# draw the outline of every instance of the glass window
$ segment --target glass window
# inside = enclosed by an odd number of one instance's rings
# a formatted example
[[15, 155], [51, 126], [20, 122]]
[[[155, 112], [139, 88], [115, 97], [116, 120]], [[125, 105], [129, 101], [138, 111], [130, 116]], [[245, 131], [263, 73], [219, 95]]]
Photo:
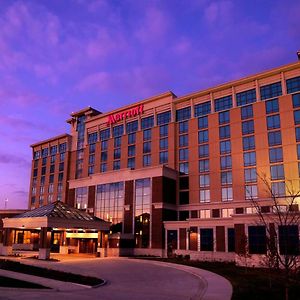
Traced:
[[151, 116], [141, 119], [141, 128], [142, 130], [152, 128], [154, 125], [154, 116]]
[[219, 124], [222, 125], [220, 124], [225, 124], [230, 122], [230, 112], [228, 111], [223, 111], [225, 112], [221, 112], [218, 114], [219, 120]]
[[[93, 154], [91, 155], [89, 155], [89, 164], [94, 164], [95, 162], [95, 155]], [[63, 163], [60, 164], [61, 165], [62, 164], [63, 167]], [[62, 171], [61, 169], [60, 171]]]
[[203, 143], [208, 142], [208, 130], [202, 130], [204, 131], [199, 131], [198, 134], [198, 143]]
[[60, 161], [64, 161], [65, 159], [65, 153], [60, 153]]
[[42, 160], [42, 166], [45, 166], [47, 162], [47, 157], [43, 157]]
[[297, 77], [286, 80], [287, 89], [287, 93], [293, 93], [299, 91], [300, 91], [300, 76], [298, 77]]
[[245, 135], [254, 133], [254, 122], [253, 120], [250, 120], [242, 122], [242, 134]]
[[163, 138], [161, 139], [160, 139], [159, 143], [160, 147], [160, 150], [164, 150], [168, 149], [168, 138]]
[[33, 158], [35, 159], [39, 159], [41, 154], [41, 152], [39, 151], [34, 151]]
[[215, 110], [215, 112], [232, 108], [232, 96], [230, 95], [231, 96], [227, 96], [217, 99], [214, 100]]
[[136, 141], [136, 133], [132, 133], [128, 134], [128, 144], [134, 144]]
[[110, 138], [110, 128], [106, 128], [108, 129], [101, 130], [100, 133], [100, 139], [101, 141], [106, 140]]
[[135, 167], [135, 158], [133, 157], [129, 158], [128, 159], [127, 164], [127, 168], [132, 169], [136, 168]]
[[102, 153], [101, 151], [101, 161], [107, 161], [107, 151], [103, 151]]
[[124, 133], [124, 125], [122, 124], [114, 127], [113, 128], [113, 137], [117, 137], [123, 135]]
[[256, 154], [253, 150], [252, 152], [248, 152], [244, 153], [244, 165], [245, 167], [250, 166], [256, 165]]
[[294, 121], [295, 125], [299, 125], [300, 123], [300, 110], [296, 110], [295, 112], [294, 110]]
[[157, 114], [157, 125], [164, 125], [170, 123], [171, 119], [171, 111], [166, 111], [168, 112], [165, 112]]
[[232, 172], [230, 171], [224, 171], [226, 172], [221, 172], [221, 184], [224, 185], [231, 185], [232, 183]]
[[[228, 248], [228, 252], [235, 252], [235, 229], [233, 228], [228, 228], [227, 231], [227, 238]], [[232, 213], [228, 215], [231, 216], [231, 214], [234, 214]], [[225, 209], [221, 210], [224, 211], [224, 210]], [[224, 218], [224, 215], [223, 216]]]
[[114, 147], [117, 148], [117, 147], [121, 147], [121, 137], [115, 137], [114, 140]]
[[144, 155], [143, 158], [143, 167], [150, 166], [151, 164], [151, 156], [149, 153], [148, 155]]
[[206, 190], [200, 190], [199, 197], [200, 195], [200, 202], [202, 203], [206, 203], [210, 202], [210, 190], [208, 189], [204, 189]]
[[227, 125], [219, 127], [219, 138], [221, 139], [230, 138], [230, 125]]
[[267, 243], [266, 230], [265, 226], [248, 226], [248, 231], [249, 249], [249, 253], [252, 254], [265, 254], [267, 250]]
[[108, 141], [106, 140], [102, 141], [101, 142], [101, 150], [103, 151], [108, 149]]
[[51, 146], [50, 149], [50, 155], [55, 155], [57, 152], [57, 145], [53, 146]]
[[194, 108], [194, 116], [197, 117], [206, 115], [211, 113], [211, 102], [209, 101], [207, 102], [195, 105]]
[[144, 141], [151, 140], [152, 134], [151, 129], [145, 129], [147, 130], [143, 130], [143, 139]]
[[241, 106], [255, 102], [256, 102], [256, 91], [257, 90], [254, 89], [250, 90], [238, 93], [236, 95], [237, 106]]
[[134, 156], [135, 156], [136, 151], [136, 147], [133, 145], [129, 146], [128, 147], [128, 155], [129, 157]]
[[49, 183], [53, 183], [54, 181], [54, 174], [51, 174], [49, 177]]
[[254, 136], [245, 136], [247, 137], [243, 137], [243, 150], [245, 151], [255, 149], [255, 141]]
[[207, 144], [203, 144], [205, 145], [200, 145], [198, 149], [199, 158], [201, 158], [208, 157], [209, 155], [209, 145]]
[[188, 160], [188, 149], [186, 148], [184, 149], [180, 149], [179, 152], [179, 160], [182, 161]]
[[88, 175], [94, 174], [94, 165], [92, 165], [88, 167]]
[[62, 172], [58, 174], [58, 181], [61, 182], [63, 180], [64, 172], [63, 174]]
[[203, 116], [205, 117], [199, 117], [198, 120], [198, 129], [203, 129], [208, 128], [208, 116]]
[[55, 171], [55, 165], [53, 164], [51, 165], [50, 166], [50, 173], [54, 173]]
[[42, 157], [44, 157], [48, 156], [48, 148], [46, 148], [42, 149], [42, 153], [41, 151]]
[[231, 141], [229, 140], [225, 140], [227, 141], [220, 141], [220, 154], [226, 154], [231, 153]]
[[41, 175], [45, 175], [46, 173], [46, 167], [42, 167], [41, 174]]
[[232, 187], [225, 187], [227, 188], [222, 188], [222, 201], [224, 201], [224, 202], [233, 200], [233, 198]]
[[90, 144], [89, 147], [89, 152], [90, 154], [95, 153], [96, 148], [96, 144], [94, 143], [92, 144]]
[[97, 142], [98, 138], [98, 134], [99, 133], [96, 132], [88, 134], [88, 144], [93, 144]]
[[136, 121], [128, 122], [126, 125], [126, 130], [127, 134], [134, 133], [137, 131], [138, 131], [138, 120], [134, 120]]
[[144, 142], [143, 145], [143, 153], [150, 153], [151, 151], [151, 142]]
[[271, 84], [260, 87], [261, 100], [263, 100], [280, 96], [282, 95], [282, 91], [281, 82], [277, 82], [272, 84]]
[[160, 137], [164, 137], [168, 136], [168, 125], [162, 125], [159, 127]]
[[300, 140], [300, 127], [296, 127], [298, 128], [295, 128], [296, 140], [298, 143]]
[[245, 188], [245, 197], [248, 201], [250, 199], [254, 199], [258, 198], [258, 196], [257, 185], [246, 185]]
[[206, 187], [210, 185], [210, 178], [208, 174], [203, 174], [205, 175], [200, 175], [199, 178], [199, 186], [202, 187]]
[[179, 131], [180, 135], [182, 133], [187, 133], [188, 131], [188, 121], [183, 121], [185, 122], [180, 122], [179, 125]]
[[279, 235], [279, 246], [280, 254], [287, 255], [299, 255], [299, 230], [298, 225], [280, 225], [279, 227], [278, 225]]
[[200, 210], [200, 218], [203, 219], [209, 218], [211, 217], [210, 210], [208, 209], [204, 209]]
[[266, 112], [266, 114], [274, 113], [279, 112], [279, 106], [278, 99], [271, 99], [273, 100], [269, 100], [265, 102]]
[[101, 163], [100, 166], [100, 172], [106, 172], [107, 170], [107, 164], [105, 163]]
[[221, 164], [221, 168], [222, 170], [227, 169], [233, 168], [232, 167], [232, 160], [230, 155], [225, 155], [227, 156], [223, 156], [220, 158]]
[[204, 172], [208, 172], [209, 170], [209, 160], [207, 159], [203, 159], [205, 160], [200, 160], [199, 163], [199, 171], [200, 173]]
[[293, 107], [295, 108], [300, 107], [300, 93], [292, 95]]
[[253, 118], [253, 108], [252, 104], [250, 105], [246, 105], [248, 106], [241, 107], [241, 118], [242, 120], [246, 119]]
[[180, 135], [179, 138], [179, 147], [183, 147], [188, 146], [188, 134], [183, 134], [185, 135]]
[[281, 197], [286, 195], [285, 192], [285, 183], [284, 181], [282, 182], [272, 182], [271, 185], [272, 195], [274, 195], [276, 197]]
[[190, 119], [191, 115], [191, 107], [187, 107], [180, 109], [176, 110], [176, 122], [178, 122]]
[[181, 174], [188, 174], [189, 172], [189, 166], [187, 162], [183, 162], [185, 163], [180, 163], [179, 166], [179, 170]]
[[118, 161], [114, 161], [113, 164], [113, 170], [119, 170], [120, 168], [120, 160], [116, 160]]
[[118, 149], [114, 149], [114, 159], [120, 159], [121, 155], [121, 148], [116, 148]]
[[270, 167], [271, 173], [271, 180], [275, 180], [284, 179], [284, 166], [282, 165], [274, 165]]
[[274, 132], [269, 132], [268, 135], [268, 140], [269, 146], [272, 146], [281, 145], [282, 142], [281, 137], [281, 132], [279, 131], [272, 131]]
[[245, 169], [244, 171], [244, 175], [245, 181], [246, 183], [255, 182], [257, 181], [257, 177], [256, 168], [248, 168], [250, 169]]
[[280, 128], [280, 116], [278, 115], [270, 115], [272, 116], [267, 116], [267, 129], [269, 130], [273, 129]]
[[[297, 144], [297, 159], [300, 160], [300, 144]], [[281, 161], [282, 161], [282, 160], [281, 159]]]
[[159, 163], [161, 164], [168, 163], [168, 151], [163, 151], [159, 153]]
[[283, 155], [282, 148], [280, 147], [278, 148], [273, 148], [269, 149], [269, 157], [270, 163], [282, 162], [283, 160]]

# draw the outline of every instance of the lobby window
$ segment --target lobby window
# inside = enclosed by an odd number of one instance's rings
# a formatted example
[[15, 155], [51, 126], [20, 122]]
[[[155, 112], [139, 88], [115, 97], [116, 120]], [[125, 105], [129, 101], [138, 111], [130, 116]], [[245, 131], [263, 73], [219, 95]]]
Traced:
[[243, 137], [243, 150], [245, 151], [255, 149], [255, 141], [254, 136], [245, 136], [247, 137]]
[[245, 188], [245, 199], [249, 200], [258, 198], [258, 196], [257, 185], [246, 185]]
[[226, 124], [230, 122], [230, 112], [228, 111], [223, 111], [225, 112], [221, 112], [218, 114], [219, 122], [220, 126], [222, 124]]
[[114, 126], [113, 129], [113, 137], [118, 137], [123, 135], [124, 133], [124, 125], [122, 124], [123, 125]]
[[114, 140], [114, 147], [116, 148], [121, 147], [121, 140], [122, 142], [121, 137], [115, 137]]
[[135, 167], [135, 159], [133, 156], [132, 158], [128, 158], [127, 165], [128, 168], [130, 169], [134, 169]]
[[279, 237], [279, 244], [280, 254], [287, 255], [294, 255], [299, 254], [299, 230], [298, 225], [280, 225], [279, 227], [278, 225]]
[[136, 121], [128, 122], [126, 125], [126, 133], [129, 134], [136, 133], [134, 132], [138, 131], [138, 120], [134, 120]]
[[86, 187], [80, 187], [75, 189], [75, 202], [76, 208], [81, 209], [85, 209], [87, 208], [88, 200], [88, 188]]
[[176, 111], [176, 122], [179, 122], [187, 120], [191, 118], [191, 107], [184, 107], [186, 108], [178, 109]]
[[188, 133], [188, 121], [182, 121], [184, 122], [180, 122], [179, 125], [179, 134], [186, 133]]
[[179, 203], [180, 205], [189, 204], [189, 191], [180, 191], [179, 194]]
[[136, 156], [135, 155], [136, 151], [136, 147], [133, 145], [129, 146], [128, 147], [128, 157]]
[[201, 130], [203, 131], [199, 131], [198, 134], [198, 143], [204, 143], [208, 142], [208, 138], [209, 138], [208, 134], [208, 130]]
[[152, 128], [154, 125], [154, 116], [151, 116], [141, 119], [141, 129], [143, 130]]
[[119, 170], [120, 168], [120, 164], [121, 166], [120, 161], [121, 160], [117, 160], [113, 162], [113, 170]]
[[200, 190], [199, 193], [200, 199], [200, 203], [209, 203], [210, 201], [210, 190], [208, 189], [204, 189], [206, 190]]
[[276, 113], [279, 112], [279, 105], [277, 97], [276, 99], [269, 100], [265, 102], [266, 114]]
[[144, 155], [143, 158], [143, 167], [146, 167], [151, 165], [151, 156], [149, 153], [148, 155]]
[[254, 89], [252, 89], [250, 90], [238, 93], [236, 95], [237, 106], [241, 106], [255, 102], [256, 102], [256, 90]]
[[232, 168], [232, 160], [230, 155], [225, 155], [227, 156], [223, 156], [220, 158], [221, 164], [221, 170], [228, 169]]
[[210, 179], [209, 174], [203, 174], [205, 175], [200, 175], [199, 178], [199, 185], [201, 188], [206, 187], [208, 187], [210, 184]]
[[159, 153], [159, 163], [161, 164], [168, 163], [168, 151], [163, 151]]
[[272, 116], [267, 116], [267, 128], [268, 130], [280, 128], [280, 116], [278, 115], [270, 115]]
[[241, 107], [241, 119], [243, 120], [253, 118], [253, 108], [252, 104], [250, 105], [246, 105], [248, 106]]
[[292, 97], [293, 107], [296, 108], [300, 107], [300, 93], [292, 95]]
[[222, 188], [222, 201], [225, 202], [233, 200], [233, 198], [232, 187], [224, 187], [226, 188]]
[[50, 155], [55, 155], [57, 152], [57, 145], [53, 145], [55, 146], [51, 146], [50, 149]]
[[263, 100], [280, 96], [282, 95], [282, 91], [281, 82], [278, 82], [271, 84], [260, 87], [260, 90], [261, 100]]
[[108, 149], [108, 141], [106, 140], [102, 141], [101, 142], [101, 151], [104, 151]]
[[209, 157], [207, 156], [209, 156], [209, 145], [207, 144], [202, 144], [204, 145], [200, 145], [198, 149], [199, 158]]
[[158, 126], [163, 125], [170, 123], [171, 119], [171, 111], [166, 111], [168, 112], [165, 112], [157, 114], [157, 124]]
[[213, 229], [209, 228], [208, 229], [204, 228], [200, 228], [200, 250], [203, 251], [212, 251], [214, 250], [213, 233]]
[[205, 160], [199, 160], [199, 173], [208, 172], [209, 172], [209, 160], [207, 159], [203, 159]]
[[231, 96], [227, 96], [217, 99], [214, 100], [215, 109], [215, 113], [216, 112], [232, 108], [232, 96], [230, 95]]
[[132, 133], [128, 134], [128, 144], [130, 145], [136, 143], [136, 133]]
[[102, 153], [101, 151], [101, 162], [103, 162], [107, 161], [107, 151], [103, 151]]
[[88, 175], [90, 175], [94, 174], [94, 165], [90, 165], [92, 166], [88, 166]]
[[151, 129], [145, 129], [147, 130], [143, 130], [143, 140], [146, 141], [151, 140], [152, 134]]
[[168, 135], [168, 125], [166, 124], [167, 125], [162, 125], [159, 127], [159, 131], [160, 137], [167, 137]]
[[100, 166], [100, 172], [102, 173], [107, 171], [107, 163], [101, 163]]
[[300, 110], [296, 110], [295, 112], [294, 110], [294, 121], [295, 125], [299, 125], [300, 123]]
[[143, 153], [150, 153], [151, 151], [151, 142], [144, 142], [143, 145]]
[[300, 91], [300, 76], [286, 80], [287, 89], [287, 93], [292, 93]]
[[272, 195], [274, 195], [276, 197], [281, 197], [286, 195], [285, 190], [285, 183], [284, 181], [282, 182], [272, 182], [271, 185]]
[[269, 157], [270, 163], [282, 162], [283, 160], [283, 155], [282, 148], [280, 147], [278, 148], [273, 148], [269, 149]]
[[203, 116], [211, 113], [211, 103], [212, 102], [208, 101], [207, 102], [195, 105], [194, 108], [194, 116], [197, 117]]
[[93, 144], [97, 142], [98, 138], [98, 134], [99, 133], [96, 132], [88, 134], [88, 144]]
[[253, 120], [250, 120], [242, 122], [242, 134], [245, 135], [254, 133], [254, 122]]
[[277, 180], [284, 179], [285, 175], [284, 177], [284, 167], [281, 163], [281, 165], [272, 165], [270, 168], [271, 176], [271, 180]]
[[222, 139], [230, 138], [230, 125], [227, 125], [219, 127], [219, 138]]
[[253, 150], [252, 152], [246, 152], [243, 154], [244, 158], [244, 165], [245, 167], [250, 166], [256, 165], [256, 154]]
[[205, 117], [199, 117], [198, 120], [198, 129], [203, 129], [208, 128], [208, 116], [203, 116]]
[[232, 171], [224, 171], [226, 172], [221, 172], [221, 184], [224, 185], [231, 185], [232, 183]]
[[228, 228], [227, 231], [227, 240], [228, 248], [228, 252], [235, 252], [235, 229], [233, 228]]
[[188, 146], [188, 134], [183, 134], [185, 135], [180, 135], [179, 138], [179, 147], [183, 147]]
[[269, 146], [273, 146], [280, 145], [282, 144], [281, 133], [280, 131], [272, 131], [274, 132], [269, 132], [268, 135], [268, 142]]
[[180, 149], [179, 152], [179, 160], [182, 161], [188, 160], [188, 153], [189, 153], [187, 148], [183, 149]]
[[168, 138], [162, 138], [161, 140], [160, 138], [159, 144], [160, 150], [164, 150], [168, 149]]
[[108, 140], [110, 137], [110, 128], [106, 128], [108, 129], [101, 130], [99, 136], [100, 134], [100, 139], [101, 141]]
[[249, 253], [252, 254], [265, 254], [267, 250], [267, 243], [266, 230], [265, 226], [248, 226], [248, 231], [249, 249]]
[[118, 149], [114, 149], [114, 159], [120, 159], [121, 155], [121, 148], [116, 148]]
[[220, 141], [220, 154], [226, 154], [231, 153], [231, 141], [229, 140], [225, 140], [227, 141]]
[[257, 177], [256, 168], [249, 168], [244, 170], [244, 174], [245, 182], [248, 183], [255, 182], [257, 181]]
[[185, 163], [180, 163], [179, 166], [179, 170], [180, 174], [188, 174], [189, 172], [189, 166], [187, 162], [183, 162]]

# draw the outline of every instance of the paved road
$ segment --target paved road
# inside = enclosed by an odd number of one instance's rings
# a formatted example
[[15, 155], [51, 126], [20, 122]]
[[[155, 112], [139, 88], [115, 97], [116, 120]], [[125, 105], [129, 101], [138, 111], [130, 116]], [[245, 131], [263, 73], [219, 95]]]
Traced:
[[84, 299], [119, 300], [183, 300], [200, 299], [204, 293], [206, 288], [206, 281], [188, 272], [150, 262], [131, 259], [81, 259], [83, 260], [66, 261], [58, 263], [50, 262], [35, 262], [34, 264], [42, 265], [61, 270], [99, 277], [107, 280], [107, 284], [101, 287], [71, 291], [35, 290], [25, 291], [27, 290], [0, 289], [0, 299], [28, 299], [32, 300], [37, 299], [41, 300], [50, 299]]

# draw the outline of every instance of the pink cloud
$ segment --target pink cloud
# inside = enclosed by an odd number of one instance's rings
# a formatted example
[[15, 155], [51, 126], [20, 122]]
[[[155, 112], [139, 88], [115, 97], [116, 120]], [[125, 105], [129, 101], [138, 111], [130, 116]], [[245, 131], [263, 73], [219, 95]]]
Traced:
[[230, 1], [211, 1], [209, 5], [204, 9], [204, 17], [208, 24], [212, 25], [217, 22], [219, 23], [223, 23], [229, 21], [232, 16], [233, 10], [233, 3]]
[[76, 88], [77, 90], [81, 91], [85, 91], [90, 89], [94, 89], [104, 91], [108, 90], [111, 86], [111, 77], [108, 73], [104, 72], [98, 72], [89, 75], [79, 82], [79, 83]]

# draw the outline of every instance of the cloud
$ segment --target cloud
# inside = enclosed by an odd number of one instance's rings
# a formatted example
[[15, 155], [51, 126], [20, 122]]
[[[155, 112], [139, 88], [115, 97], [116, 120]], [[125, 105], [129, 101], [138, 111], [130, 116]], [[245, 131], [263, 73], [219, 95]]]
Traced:
[[0, 153], [0, 164], [9, 164], [16, 165], [20, 167], [23, 167], [30, 168], [31, 164], [31, 162], [23, 157], [14, 154], [6, 153]]
[[209, 5], [204, 9], [204, 18], [209, 25], [213, 25], [216, 23], [221, 24], [219, 23], [224, 23], [229, 22], [231, 18], [233, 13], [233, 3], [230, 1], [211, 1]]

